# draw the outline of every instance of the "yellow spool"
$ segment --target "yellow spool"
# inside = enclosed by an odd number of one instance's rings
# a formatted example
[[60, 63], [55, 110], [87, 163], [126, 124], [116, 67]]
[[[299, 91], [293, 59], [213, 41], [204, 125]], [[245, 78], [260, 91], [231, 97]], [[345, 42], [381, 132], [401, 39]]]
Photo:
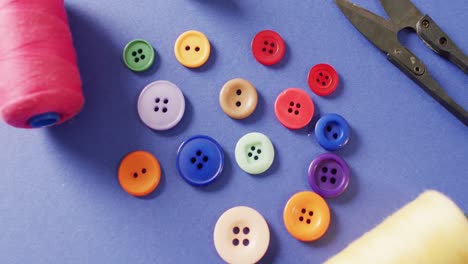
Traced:
[[462, 211], [447, 197], [437, 191], [427, 191], [416, 199], [389, 217], [378, 226], [355, 241], [342, 251], [327, 261], [326, 264], [411, 264], [468, 264], [468, 220]]

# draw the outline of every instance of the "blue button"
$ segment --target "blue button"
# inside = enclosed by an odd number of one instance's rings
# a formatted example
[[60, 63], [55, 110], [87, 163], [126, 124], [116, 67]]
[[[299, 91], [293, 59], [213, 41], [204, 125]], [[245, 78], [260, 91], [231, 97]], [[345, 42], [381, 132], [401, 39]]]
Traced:
[[325, 149], [329, 151], [334, 151], [340, 149], [348, 143], [350, 135], [350, 128], [347, 121], [341, 116], [337, 114], [327, 114], [320, 118], [317, 123], [315, 129], [315, 133], [318, 143]]
[[208, 184], [215, 180], [222, 172], [224, 165], [224, 153], [220, 145], [213, 139], [207, 136], [199, 135], [190, 138], [181, 144], [178, 151], [177, 158], [177, 168], [181, 176], [190, 184], [199, 186]]

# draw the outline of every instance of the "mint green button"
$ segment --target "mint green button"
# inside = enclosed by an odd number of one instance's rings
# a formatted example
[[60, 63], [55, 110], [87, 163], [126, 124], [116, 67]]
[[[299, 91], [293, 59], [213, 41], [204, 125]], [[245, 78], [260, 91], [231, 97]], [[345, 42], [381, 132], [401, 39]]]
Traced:
[[263, 134], [258, 132], [254, 132], [245, 135], [237, 142], [235, 150], [235, 155], [236, 161], [239, 167], [246, 172], [250, 174], [260, 174], [264, 172], [269, 169], [273, 162], [275, 154], [273, 145], [269, 138]]
[[146, 70], [152, 66], [154, 62], [155, 58], [155, 52], [151, 44], [144, 40], [138, 39], [130, 42], [125, 46], [123, 54], [123, 58], [126, 65], [130, 70], [137, 72], [141, 72]]

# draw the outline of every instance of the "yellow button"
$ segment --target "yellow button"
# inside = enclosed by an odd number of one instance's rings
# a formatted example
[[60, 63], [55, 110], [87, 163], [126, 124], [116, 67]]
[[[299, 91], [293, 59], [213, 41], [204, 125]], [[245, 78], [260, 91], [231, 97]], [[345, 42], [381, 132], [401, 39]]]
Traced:
[[183, 65], [190, 68], [196, 68], [200, 67], [205, 64], [208, 59], [210, 55], [211, 49], [209, 41], [205, 35], [201, 32], [192, 30], [182, 33], [176, 41], [174, 48], [175, 55], [178, 61]]

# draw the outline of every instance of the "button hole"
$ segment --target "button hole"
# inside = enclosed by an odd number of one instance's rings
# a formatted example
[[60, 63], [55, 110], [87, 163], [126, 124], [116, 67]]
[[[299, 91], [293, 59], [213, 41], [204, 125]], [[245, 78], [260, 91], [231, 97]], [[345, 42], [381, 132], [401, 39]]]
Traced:
[[187, 51], [191, 50], [190, 49], [190, 46], [186, 46], [185, 49]]
[[306, 209], [304, 208], [301, 210], [302, 214], [305, 214], [306, 213]]
[[140, 59], [141, 57], [141, 60], [144, 60], [146, 58], [145, 55], [141, 55]]
[[292, 108], [289, 108], [288, 111], [290, 113], [294, 112], [293, 111]]
[[320, 76], [322, 77], [323, 75], [324, 74], [320, 72], [319, 75]]
[[135, 172], [133, 175], [134, 178], [137, 178], [138, 177], [138, 173]]
[[268, 50], [265, 48], [263, 48], [262, 51], [265, 52]]
[[299, 111], [297, 109], [294, 113], [295, 115], [299, 115]]
[[141, 54], [143, 53], [143, 50], [142, 49], [138, 49], [138, 53]]
[[202, 154], [203, 153], [199, 150], [197, 150], [196, 154], [197, 156], [201, 156]]
[[248, 157], [252, 157], [253, 155], [250, 151], [248, 154]]
[[250, 229], [247, 227], [246, 227], [243, 229], [243, 233], [247, 235], [248, 233], [249, 235]]
[[322, 170], [323, 173], [327, 173], [328, 169], [327, 167], [323, 167]]
[[309, 216], [313, 216], [313, 211], [309, 211]]
[[239, 227], [235, 227], [234, 226], [233, 231], [234, 234], [238, 234], [240, 231]]
[[301, 105], [300, 104], [296, 104], [297, 109], [298, 108], [301, 108]]
[[143, 168], [142, 170], [142, 174], [145, 174], [147, 172], [146, 168]]
[[190, 161], [191, 161], [192, 164], [195, 164], [196, 162], [196, 158], [194, 157], [192, 157]]
[[258, 160], [260, 158], [258, 156], [254, 156], [254, 160]]
[[239, 88], [236, 92], [237, 95], [241, 95], [242, 93], [242, 92]]
[[166, 113], [168, 110], [165, 106], [162, 111], [164, 113]]
[[273, 50], [271, 48], [269, 51], [270, 54], [273, 54]]
[[330, 180], [331, 184], [335, 184], [336, 182], [336, 180], [333, 176]]
[[166, 104], [170, 101], [168, 99], [164, 99], [163, 103]]
[[299, 218], [299, 222], [300, 220], [302, 222], [304, 219], [301, 215]]
[[250, 245], [249, 244], [249, 240], [248, 239], [244, 239], [243, 241], [243, 245], [246, 246]]
[[238, 246], [239, 244], [239, 240], [238, 239], [234, 239], [232, 242], [234, 246]]
[[159, 107], [157, 105], [154, 109], [155, 112], [158, 112], [159, 111]]
[[157, 103], [161, 102], [160, 101], [160, 98], [156, 98], [155, 101]]
[[209, 160], [208, 157], [209, 156], [205, 156], [204, 155], [203, 160], [205, 163]]
[[134, 59], [135, 63], [137, 63], [141, 60], [138, 58], [136, 58]]
[[291, 101], [290, 104], [290, 106], [294, 106], [295, 103]]
[[199, 52], [200, 51], [200, 47], [197, 46], [195, 49], [196, 52]]
[[259, 154], [263, 153], [262, 152], [261, 149], [258, 149], [257, 152]]
[[310, 224], [311, 222], [310, 218], [309, 220], [308, 218], [306, 221], [307, 224]]
[[133, 51], [135, 52], [132, 52], [132, 56], [135, 57], [137, 56], [137, 52]]
[[322, 82], [322, 85], [325, 86], [326, 84], [326, 82]]
[[335, 175], [336, 175], [337, 171], [337, 169], [333, 168], [331, 171], [332, 174]]
[[264, 41], [264, 45], [268, 45], [269, 44], [268, 41]]
[[321, 181], [325, 183], [327, 180], [326, 176], [322, 176], [321, 179]]
[[197, 167], [199, 170], [203, 168], [203, 164], [202, 163], [198, 163]]
[[239, 101], [237, 101], [236, 104], [237, 107], [240, 107], [241, 106], [241, 102]]
[[334, 133], [333, 136], [334, 139], [337, 139], [338, 138], [338, 134], [336, 133]]
[[329, 133], [330, 132], [332, 131], [332, 127], [331, 126], [327, 126], [326, 129]]
[[272, 43], [270, 45], [272, 48], [276, 46], [274, 45], [276, 44]]

